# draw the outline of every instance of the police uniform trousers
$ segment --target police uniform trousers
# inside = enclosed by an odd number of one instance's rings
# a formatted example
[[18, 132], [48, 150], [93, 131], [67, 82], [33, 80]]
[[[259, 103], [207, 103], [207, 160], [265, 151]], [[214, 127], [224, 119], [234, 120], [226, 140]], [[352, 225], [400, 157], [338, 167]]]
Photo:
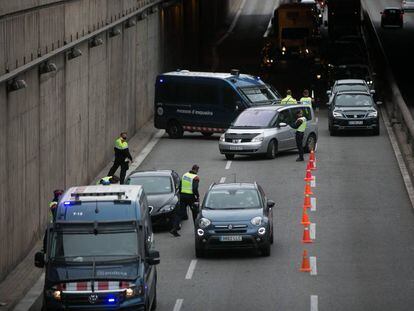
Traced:
[[299, 158], [303, 160], [304, 158], [304, 151], [303, 144], [304, 132], [302, 132], [296, 131], [296, 136], [295, 134], [297, 149], [298, 149], [299, 157]]
[[109, 172], [107, 176], [113, 176], [119, 167], [121, 167], [120, 176], [120, 184], [124, 184], [126, 173], [129, 167], [128, 164], [128, 162], [124, 161], [127, 159], [123, 159], [115, 158], [114, 163]]

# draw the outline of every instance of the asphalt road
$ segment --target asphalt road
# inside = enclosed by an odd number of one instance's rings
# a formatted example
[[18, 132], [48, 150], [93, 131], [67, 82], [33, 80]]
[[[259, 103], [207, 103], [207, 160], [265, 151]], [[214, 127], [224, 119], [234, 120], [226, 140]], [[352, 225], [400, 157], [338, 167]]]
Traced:
[[[414, 216], [389, 139], [383, 126], [380, 136], [371, 136], [360, 133], [330, 138], [327, 129], [326, 111], [319, 111], [319, 138], [317, 156], [316, 186], [313, 190], [317, 199], [317, 210], [309, 213], [311, 221], [316, 224], [316, 241], [305, 247], [301, 243], [303, 228], [300, 224], [304, 183], [305, 163], [296, 163], [296, 152], [281, 153], [274, 161], [260, 158], [237, 157], [231, 163], [218, 153], [218, 135], [206, 138], [196, 134], [187, 135], [182, 139], [173, 141], [164, 136], [143, 163], [139, 169], [170, 168], [182, 174], [189, 170], [193, 163], [200, 165], [201, 193], [204, 194], [210, 184], [225, 177], [227, 181], [256, 181], [263, 186], [269, 198], [276, 201], [277, 207], [274, 211], [275, 240], [270, 257], [264, 258], [253, 252], [218, 252], [204, 259], [195, 259], [193, 226], [190, 221], [183, 222], [182, 237], [174, 238], [167, 232], [157, 232], [155, 236], [156, 248], [161, 252], [161, 263], [158, 267], [158, 311], [285, 310], [293, 311], [314, 310], [356, 311], [375, 310], [412, 310], [414, 305], [414, 243]], [[229, 37], [220, 46], [220, 68], [227, 69], [236, 66], [247, 71], [260, 72], [258, 68], [261, 35], [270, 17], [265, 14], [270, 1], [248, 0], [238, 23]], [[316, 261], [317, 275], [299, 272], [302, 252], [305, 248]], [[295, 71], [275, 80], [300, 87]]]
[[412, 91], [412, 68], [414, 68], [414, 59], [413, 55], [414, 47], [414, 12], [410, 12], [406, 11], [404, 15], [404, 24], [402, 29], [398, 28], [380, 28], [380, 21], [381, 17], [380, 12], [387, 6], [401, 7], [401, 0], [379, 0], [375, 1], [365, 1], [369, 4], [370, 16], [374, 23], [395, 77], [405, 100], [412, 111], [414, 107], [414, 95]]

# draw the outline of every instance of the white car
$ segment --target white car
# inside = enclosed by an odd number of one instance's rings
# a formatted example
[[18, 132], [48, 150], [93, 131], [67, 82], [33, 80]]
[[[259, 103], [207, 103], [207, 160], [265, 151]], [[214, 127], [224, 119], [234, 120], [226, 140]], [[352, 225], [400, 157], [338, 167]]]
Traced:
[[402, 2], [402, 6], [401, 6], [403, 10], [408, 10], [406, 11], [413, 10], [414, 10], [414, 0], [403, 0]]

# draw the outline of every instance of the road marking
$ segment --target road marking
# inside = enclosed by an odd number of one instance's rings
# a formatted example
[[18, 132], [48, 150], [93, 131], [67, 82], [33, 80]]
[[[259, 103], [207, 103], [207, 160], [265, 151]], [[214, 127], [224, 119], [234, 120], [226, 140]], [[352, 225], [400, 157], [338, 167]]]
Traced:
[[316, 223], [311, 223], [310, 226], [310, 238], [313, 240], [317, 239], [316, 238]]
[[311, 270], [310, 275], [317, 275], [317, 263], [316, 256], [311, 256], [309, 257], [310, 261]]
[[33, 287], [29, 290], [22, 300], [19, 301], [19, 302], [13, 310], [14, 311], [23, 311], [30, 310], [32, 306], [36, 301], [37, 299], [41, 294], [43, 290], [44, 285], [45, 275], [43, 272], [40, 278], [39, 278]]
[[165, 132], [164, 130], [159, 130], [147, 144], [144, 148], [136, 158], [134, 158], [134, 161], [129, 167], [127, 174], [128, 176], [128, 172], [131, 172], [137, 169], [142, 163], [153, 149]]
[[173, 311], [180, 311], [181, 308], [183, 303], [183, 299], [177, 299], [173, 309]]
[[412, 208], [414, 208], [414, 188], [406, 165], [402, 154], [398, 144], [397, 139], [390, 124], [387, 113], [383, 113], [381, 108], [381, 115], [385, 124], [395, 156], [397, 160], [400, 170], [409, 198], [411, 202]]
[[186, 279], [191, 279], [193, 275], [194, 271], [196, 267], [197, 261], [196, 259], [195, 259], [191, 261], [186, 275], [185, 278]]
[[316, 205], [317, 207], [316, 199], [317, 198], [313, 197], [311, 199], [311, 211], [316, 211]]
[[310, 184], [312, 188], [313, 187], [316, 187], [316, 176], [313, 176], [313, 177]]
[[318, 311], [318, 296], [316, 295], [311, 295], [310, 298], [310, 306], [311, 304], [310, 309], [312, 311]]
[[220, 183], [224, 183], [226, 181], [226, 177], [221, 177], [220, 181], [218, 182]]
[[226, 170], [230, 169], [232, 162], [230, 159], [229, 161], [227, 161], [225, 168]]

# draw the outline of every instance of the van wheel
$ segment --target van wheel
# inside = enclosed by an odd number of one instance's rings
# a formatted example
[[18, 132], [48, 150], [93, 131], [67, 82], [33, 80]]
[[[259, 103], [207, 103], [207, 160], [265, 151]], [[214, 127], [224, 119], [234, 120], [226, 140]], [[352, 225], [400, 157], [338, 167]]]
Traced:
[[175, 139], [184, 137], [183, 136], [183, 129], [181, 125], [176, 121], [170, 121], [168, 124], [167, 128], [167, 132], [170, 138]]
[[311, 150], [316, 150], [316, 138], [314, 134], [310, 134], [308, 137], [304, 150], [306, 153], [310, 153]]
[[266, 243], [266, 245], [260, 248], [261, 254], [264, 257], [269, 257], [271, 253], [271, 247], [270, 243]]
[[156, 310], [157, 306], [157, 291], [155, 287], [155, 291], [153, 301], [151, 306], [151, 310], [153, 311]]
[[201, 258], [205, 257], [205, 250], [198, 246], [197, 247], [197, 243], [196, 242], [195, 250], [195, 254], [196, 258]]
[[276, 157], [278, 150], [277, 142], [274, 140], [273, 140], [269, 143], [267, 151], [266, 156], [268, 159], [272, 159], [276, 158]]
[[201, 134], [205, 137], [210, 137], [215, 133], [211, 132], [201, 132]]
[[228, 160], [233, 160], [235, 156], [234, 154], [225, 154], [225, 158]]

